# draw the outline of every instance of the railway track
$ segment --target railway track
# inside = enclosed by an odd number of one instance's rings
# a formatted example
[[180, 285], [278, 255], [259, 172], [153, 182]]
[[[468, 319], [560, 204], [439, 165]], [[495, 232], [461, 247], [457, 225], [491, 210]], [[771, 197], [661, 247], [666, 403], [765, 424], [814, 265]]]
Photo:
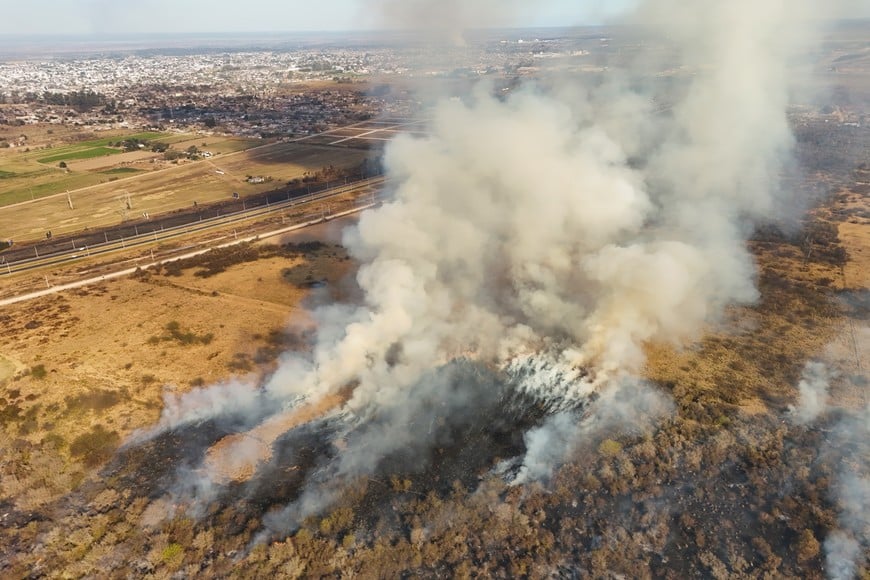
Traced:
[[[383, 187], [386, 178], [378, 176], [291, 199], [252, 208], [244, 208], [240, 211], [203, 219], [194, 222], [172, 227], [157, 229], [117, 239], [106, 238], [105, 242], [86, 245], [77, 243], [73, 238], [68, 249], [41, 255], [36, 248], [34, 257], [9, 261], [0, 255], [0, 277], [68, 264], [75, 261], [95, 256], [105, 255], [140, 247], [182, 238], [192, 234], [218, 229], [226, 229], [235, 224], [240, 224], [283, 212], [287, 210], [352, 193], [363, 195], [370, 192], [372, 204]], [[322, 219], [331, 217], [324, 213]]]

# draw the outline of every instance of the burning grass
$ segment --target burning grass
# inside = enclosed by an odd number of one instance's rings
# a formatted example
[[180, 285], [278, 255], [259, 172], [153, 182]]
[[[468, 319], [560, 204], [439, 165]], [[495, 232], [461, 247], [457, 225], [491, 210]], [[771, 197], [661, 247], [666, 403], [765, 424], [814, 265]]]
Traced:
[[287, 432], [313, 421], [321, 419], [330, 412], [338, 408], [348, 400], [352, 391], [349, 389], [338, 393], [327, 395], [302, 404], [286, 412], [275, 415], [248, 431], [231, 435], [223, 438], [206, 451], [204, 467], [210, 479], [219, 484], [248, 481], [254, 475], [259, 467], [269, 462], [273, 457], [273, 447], [278, 439]]

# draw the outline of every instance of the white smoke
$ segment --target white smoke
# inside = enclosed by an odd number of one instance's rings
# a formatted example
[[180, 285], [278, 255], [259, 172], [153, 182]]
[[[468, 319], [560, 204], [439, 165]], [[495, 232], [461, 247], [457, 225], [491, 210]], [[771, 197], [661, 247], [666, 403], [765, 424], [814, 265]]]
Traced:
[[137, 444], [148, 440], [160, 434], [185, 426], [198, 424], [212, 419], [250, 416], [255, 412], [261, 401], [256, 385], [234, 380], [207, 387], [196, 388], [184, 393], [180, 393], [171, 388], [166, 389], [163, 396], [163, 409], [159, 422], [149, 429], [137, 431], [130, 436], [127, 444]]
[[567, 461], [578, 446], [592, 437], [614, 428], [622, 434], [639, 434], [650, 430], [663, 419], [673, 413], [674, 405], [671, 399], [643, 382], [625, 377], [604, 390], [582, 417], [569, 411], [561, 411], [548, 418], [544, 424], [527, 432], [525, 436], [526, 452], [516, 476], [511, 483], [515, 485], [537, 480], [547, 480], [552, 474], [554, 469]]
[[830, 377], [829, 371], [823, 363], [815, 362], [809, 362], [805, 367], [800, 381], [798, 385], [799, 395], [798, 406], [790, 408], [795, 421], [800, 424], [810, 423], [826, 411], [828, 400], [828, 393]]
[[857, 577], [857, 568], [856, 563], [860, 558], [862, 550], [860, 545], [853, 537], [837, 529], [827, 537], [824, 543], [824, 548], [826, 556], [825, 564], [828, 577], [832, 580], [851, 580]]
[[[357, 446], [369, 460], [362, 462], [348, 449], [322, 472], [336, 477], [316, 478], [299, 501], [275, 519], [287, 528], [337, 496], [334, 482], [370, 471], [376, 460], [421, 432], [401, 419], [403, 406], [415, 410], [416, 398], [446, 390], [444, 380], [425, 380], [437, 368], [458, 357], [471, 358], [508, 374], [542, 354], [546, 361], [518, 386], [549, 402], [556, 394], [571, 400], [599, 392], [591, 424], [639, 417], [635, 404], [626, 405], [617, 384], [643, 368], [645, 344], [655, 340], [682, 343], [696, 337], [708, 322], [716, 322], [725, 305], [755, 300], [754, 265], [744, 243], [754, 220], [767, 216], [789, 198], [777, 182], [793, 142], [786, 119], [791, 61], [812, 41], [805, 17], [822, 13], [816, 0], [701, 0], [688, 4], [675, 0], [641, 1], [635, 20], [642, 21], [650, 42], [672, 47], [655, 69], [625, 72], [626, 81], [587, 87], [565, 78], [548, 90], [529, 85], [501, 100], [483, 83], [463, 101], [442, 101], [434, 108], [427, 137], [398, 137], [388, 147], [384, 161], [395, 186], [392, 201], [365, 213], [343, 241], [361, 265], [357, 279], [366, 299], [360, 308], [317, 311], [319, 337], [310, 357], [289, 357], [264, 389], [270, 398], [305, 396], [314, 399], [352, 387], [349, 407], [362, 422], [392, 416]], [[528, 435], [527, 478], [543, 474], [560, 454], [539, 453], [554, 436], [569, 440], [567, 415], [558, 415], [545, 427]], [[675, 69], [687, 87], [668, 114], [650, 118], [655, 75]], [[632, 391], [655, 420], [667, 414], [667, 404], [635, 384]], [[168, 408], [164, 424], [177, 424], [188, 411]], [[424, 15], [435, 3], [413, 2], [410, 11]], [[464, 7], [452, 29], [464, 27]]]
[[858, 567], [867, 565], [870, 552], [870, 405], [856, 412], [848, 412], [834, 427], [829, 445], [846, 456], [838, 468], [831, 491], [838, 508], [838, 528], [827, 537], [824, 543], [826, 569], [829, 579], [838, 580], [857, 577]]

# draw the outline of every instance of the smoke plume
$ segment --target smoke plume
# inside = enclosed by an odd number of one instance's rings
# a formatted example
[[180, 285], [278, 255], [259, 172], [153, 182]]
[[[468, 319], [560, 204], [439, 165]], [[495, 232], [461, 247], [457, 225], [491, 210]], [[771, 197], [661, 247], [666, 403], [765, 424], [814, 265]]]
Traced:
[[804, 424], [812, 422], [826, 410], [828, 399], [828, 392], [830, 376], [827, 368], [824, 364], [816, 362], [809, 362], [805, 367], [798, 386], [799, 394], [799, 403], [797, 407], [790, 407], [795, 421], [800, 424]]
[[674, 406], [671, 400], [648, 385], [640, 381], [626, 378], [607, 388], [582, 416], [570, 411], [561, 411], [551, 416], [540, 426], [530, 430], [525, 434], [526, 452], [512, 485], [517, 485], [536, 480], [546, 480], [551, 476], [554, 469], [568, 460], [578, 445], [609, 429], [620, 433], [636, 435], [648, 431], [664, 418], [673, 413]]
[[[463, 100], [441, 101], [433, 110], [428, 137], [398, 136], [386, 150], [385, 163], [394, 184], [392, 200], [362, 215], [358, 226], [346, 232], [344, 243], [361, 265], [357, 278], [365, 297], [362, 306], [320, 309], [315, 314], [319, 336], [310, 356], [288, 356], [262, 392], [273, 408], [302, 396], [313, 402], [342, 391], [350, 392], [345, 408], [350, 427], [336, 439], [347, 446], [314, 474], [298, 502], [266, 520], [270, 532], [286, 531], [335, 500], [344, 482], [373, 472], [379, 462], [405, 446], [415, 449], [437, 438], [435, 420], [464, 423], [486, 389], [465, 387], [475, 381], [457, 381], [449, 363], [461, 357], [493, 370], [500, 382], [550, 404], [554, 417], [528, 435], [522, 479], [543, 477], [571, 451], [571, 442], [597, 424], [624, 424], [641, 415], [655, 421], [668, 413], [668, 404], [629, 377], [639, 374], [648, 341], [683, 343], [697, 337], [707, 323], [716, 321], [725, 305], [755, 300], [754, 265], [744, 243], [754, 221], [767, 216], [790, 198], [779, 186], [779, 172], [793, 144], [786, 117], [790, 63], [812, 40], [805, 17], [819, 13], [820, 2], [767, 0], [706, 1], [646, 0], [629, 21], [643, 24], [645, 41], [670, 46], [665, 61], [613, 75], [615, 80], [588, 86], [575, 79], [561, 78], [546, 89], [530, 83], [506, 97], [494, 97], [492, 87], [482, 83]], [[168, 401], [162, 426], [178, 424], [210, 397], [207, 409], [220, 410], [226, 387]], [[657, 77], [672, 73], [686, 87], [661, 115], [652, 114]], [[458, 31], [493, 11], [492, 2], [458, 7], [445, 27]], [[417, 1], [402, 9], [402, 18], [424, 18], [434, 4]], [[599, 398], [581, 421], [573, 412], [595, 393]], [[550, 446], [555, 437], [567, 442], [561, 450]], [[628, 394], [643, 407], [626, 403]]]
[[870, 552], [870, 405], [855, 412], [846, 412], [833, 428], [828, 444], [831, 448], [846, 454], [847, 460], [841, 463], [831, 489], [832, 497], [838, 508], [838, 528], [829, 534], [824, 543], [826, 569], [829, 579], [838, 580], [856, 577], [859, 567], [867, 565]]

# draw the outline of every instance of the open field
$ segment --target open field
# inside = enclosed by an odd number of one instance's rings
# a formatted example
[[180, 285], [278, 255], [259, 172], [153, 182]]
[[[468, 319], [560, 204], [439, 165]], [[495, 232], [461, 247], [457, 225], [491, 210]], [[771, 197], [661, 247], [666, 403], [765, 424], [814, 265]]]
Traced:
[[97, 157], [68, 163], [68, 168], [74, 172], [98, 171], [110, 168], [114, 168], [114, 170], [104, 172], [108, 174], [122, 174], [131, 169], [135, 173], [136, 169], [123, 166], [125, 164], [130, 164], [159, 158], [160, 154], [149, 151], [134, 151], [125, 153], [118, 152], [109, 157]]
[[[356, 166], [368, 157], [368, 152], [359, 150], [313, 146], [303, 143], [277, 143], [247, 151], [226, 154], [195, 162], [170, 165], [165, 169], [145, 172], [126, 177], [122, 174], [98, 174], [99, 179], [112, 181], [95, 185], [87, 185], [87, 179], [94, 179], [94, 174], [79, 178], [82, 182], [74, 182], [75, 175], [65, 182], [80, 188], [69, 187], [74, 209], [70, 209], [65, 194], [48, 197], [20, 205], [0, 207], [0, 238], [24, 241], [41, 239], [49, 229], [54, 235], [96, 227], [116, 224], [132, 216], [139, 216], [144, 212], [156, 214], [190, 207], [194, 204], [229, 199], [235, 191], [243, 196], [279, 188], [288, 181], [313, 174], [328, 166], [339, 168]], [[246, 182], [247, 175], [264, 177], [264, 183], [255, 184]]]
[[[87, 470], [112, 451], [103, 444], [118, 441], [158, 417], [163, 389], [183, 391], [218, 380], [262, 374], [286, 344], [285, 323], [295, 316], [305, 319], [298, 309], [308, 290], [291, 282], [282, 273], [288, 268], [304, 269], [319, 278], [337, 282], [346, 276], [351, 266], [340, 248], [328, 245], [315, 252], [293, 256], [272, 253], [259, 260], [237, 264], [208, 279], [194, 275], [196, 268], [173, 273], [153, 274], [120, 280], [37, 301], [22, 308], [0, 312], [0, 429], [16, 428], [16, 417], [28, 416], [28, 425], [17, 436], [35, 437], [50, 433], [51, 445], [63, 455], [53, 455], [57, 472], [44, 485], [7, 469], [0, 476], [0, 504], [14, 497], [18, 507], [38, 508], [70, 486], [82, 482]], [[102, 442], [84, 448], [80, 442], [96, 438]]]
[[355, 124], [348, 127], [344, 127], [300, 139], [306, 143], [346, 147], [366, 148], [374, 146], [378, 147], [400, 134], [407, 134], [424, 135], [424, 128], [427, 121], [420, 119], [376, 119]]
[[[149, 150], [125, 152], [120, 148], [110, 146], [122, 140], [135, 139], [151, 143], [166, 143], [178, 150], [176, 143], [183, 144], [186, 150], [191, 144], [217, 155], [237, 152], [262, 144], [260, 140], [240, 138], [151, 132], [111, 131], [109, 135], [96, 138], [91, 134], [86, 138], [67, 127], [26, 126], [22, 127], [0, 129], [0, 138], [19, 145], [15, 147], [0, 148], [0, 207], [113, 181], [112, 177], [107, 177], [103, 170], [122, 169], [135, 169], [141, 171], [153, 171], [173, 166], [162, 160], [162, 156]], [[61, 162], [68, 166], [64, 169], [58, 167]], [[122, 174], [118, 171], [109, 176]]]
[[37, 159], [38, 163], [48, 164], [63, 161], [71, 161], [120, 154], [121, 150], [115, 148], [103, 147], [93, 147], [91, 148], [81, 149], [64, 153], [58, 153], [50, 156]]

